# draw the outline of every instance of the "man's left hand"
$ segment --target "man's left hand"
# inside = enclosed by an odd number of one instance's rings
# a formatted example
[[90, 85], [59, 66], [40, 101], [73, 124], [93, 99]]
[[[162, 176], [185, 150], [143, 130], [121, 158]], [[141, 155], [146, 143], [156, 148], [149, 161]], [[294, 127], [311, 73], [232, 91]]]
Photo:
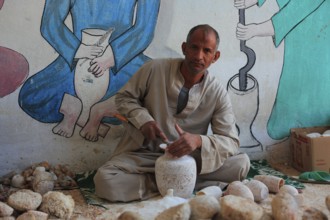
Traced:
[[183, 157], [181, 156], [187, 155], [194, 151], [196, 149], [201, 147], [202, 141], [200, 135], [188, 133], [188, 132], [183, 131], [181, 127], [177, 124], [176, 123], [175, 128], [178, 133], [180, 137], [175, 141], [169, 145], [168, 145], [166, 149], [172, 156], [177, 157]]

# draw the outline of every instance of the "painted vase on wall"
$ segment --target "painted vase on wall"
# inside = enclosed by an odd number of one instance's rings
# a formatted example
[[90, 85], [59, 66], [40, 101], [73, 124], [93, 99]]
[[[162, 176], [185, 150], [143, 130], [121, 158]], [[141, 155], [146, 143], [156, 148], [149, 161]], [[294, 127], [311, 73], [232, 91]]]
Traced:
[[[258, 113], [259, 103], [259, 89], [257, 80], [253, 76], [249, 74], [247, 76], [247, 88], [244, 92], [239, 89], [239, 74], [235, 74], [229, 81], [227, 87], [228, 93], [231, 99], [239, 131], [239, 135], [241, 146], [245, 152], [255, 152], [262, 151], [262, 146], [260, 142], [256, 138], [252, 132], [252, 126], [256, 117]], [[239, 111], [243, 105], [244, 107], [244, 111]]]
[[179, 158], [175, 158], [168, 153], [166, 151], [165, 154], [161, 156], [156, 160], [155, 169], [155, 173], [157, 186], [160, 193], [164, 197], [167, 193], [168, 189], [173, 189], [174, 196], [184, 198], [188, 198], [192, 197], [196, 181], [197, 174], [197, 170], [196, 163], [193, 157], [187, 155]]
[[[83, 106], [81, 114], [79, 118], [78, 124], [82, 126], [85, 124], [89, 116], [90, 109], [93, 105], [101, 100], [105, 95], [109, 85], [110, 78], [109, 74], [104, 74], [98, 78], [94, 76], [89, 69], [91, 60], [89, 59], [83, 58], [78, 60], [75, 71], [75, 79], [74, 81], [76, 94], [81, 101]], [[104, 49], [108, 46], [108, 42], [111, 35], [114, 29], [109, 29], [108, 31], [99, 29], [84, 29], [82, 32], [82, 43], [86, 45], [95, 45], [103, 47]]]

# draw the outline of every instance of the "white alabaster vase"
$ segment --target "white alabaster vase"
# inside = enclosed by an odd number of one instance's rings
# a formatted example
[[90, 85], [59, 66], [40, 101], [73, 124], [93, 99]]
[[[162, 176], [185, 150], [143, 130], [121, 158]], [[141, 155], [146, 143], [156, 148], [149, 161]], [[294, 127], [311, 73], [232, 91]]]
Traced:
[[155, 169], [155, 173], [157, 186], [160, 193], [163, 197], [167, 194], [168, 189], [173, 189], [174, 196], [184, 198], [188, 198], [192, 197], [193, 191], [195, 186], [197, 174], [196, 162], [192, 157], [187, 155], [179, 158], [172, 157], [169, 153], [165, 152], [165, 154], [161, 156], [156, 160]]

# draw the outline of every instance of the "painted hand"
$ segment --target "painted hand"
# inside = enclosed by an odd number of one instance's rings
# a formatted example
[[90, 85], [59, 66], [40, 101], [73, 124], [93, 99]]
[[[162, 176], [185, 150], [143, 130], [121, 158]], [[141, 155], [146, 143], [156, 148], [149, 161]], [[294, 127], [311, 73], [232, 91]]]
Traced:
[[99, 46], [90, 45], [80, 44], [80, 45], [75, 55], [75, 58], [78, 59], [84, 58], [91, 59], [92, 59], [98, 56], [103, 52], [103, 48]]
[[114, 57], [113, 52], [111, 46], [108, 46], [105, 51], [102, 55], [93, 59], [90, 64], [91, 64], [89, 70], [95, 77], [99, 77], [101, 76], [112, 67], [115, 65]]
[[234, 0], [234, 6], [238, 9], [245, 9], [250, 7], [256, 4], [257, 4], [258, 0]]
[[262, 23], [256, 24], [252, 23], [254, 24], [245, 25], [238, 23], [236, 31], [236, 35], [237, 39], [242, 40], [248, 40], [256, 36], [263, 37], [268, 36], [272, 36], [276, 33], [274, 33], [274, 28], [271, 20], [269, 20], [267, 21]]

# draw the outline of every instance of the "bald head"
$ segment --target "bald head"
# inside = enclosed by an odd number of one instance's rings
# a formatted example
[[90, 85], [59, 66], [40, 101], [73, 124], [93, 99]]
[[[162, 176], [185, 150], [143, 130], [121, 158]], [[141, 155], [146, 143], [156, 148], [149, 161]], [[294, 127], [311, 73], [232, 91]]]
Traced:
[[213, 33], [216, 39], [216, 48], [217, 50], [220, 42], [220, 38], [218, 33], [214, 28], [207, 24], [200, 24], [202, 25], [198, 25], [192, 28], [189, 32], [187, 36], [187, 37], [186, 41], [189, 42], [192, 35], [196, 30], [202, 30], [205, 34], [206, 35], [211, 34], [209, 33]]

